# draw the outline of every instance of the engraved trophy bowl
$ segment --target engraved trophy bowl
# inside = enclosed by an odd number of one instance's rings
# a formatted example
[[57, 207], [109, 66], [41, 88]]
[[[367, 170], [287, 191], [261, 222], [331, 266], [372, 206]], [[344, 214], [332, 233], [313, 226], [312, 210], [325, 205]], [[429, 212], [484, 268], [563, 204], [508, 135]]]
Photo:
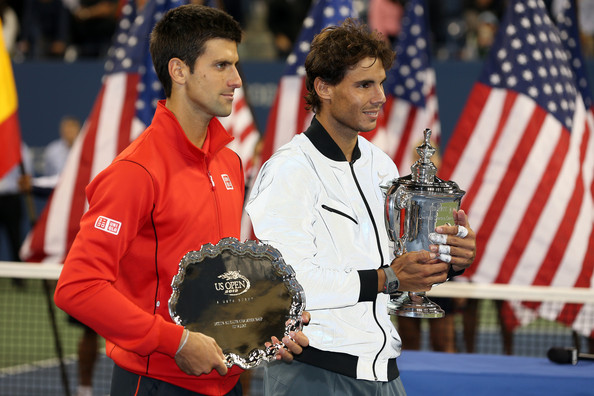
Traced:
[[[407, 252], [422, 250], [429, 250], [429, 233], [434, 232], [435, 227], [446, 224], [454, 224], [453, 210], [458, 210], [465, 191], [461, 190], [455, 182], [442, 180], [436, 176], [437, 169], [430, 158], [436, 151], [430, 144], [431, 129], [424, 129], [424, 142], [416, 149], [420, 158], [411, 167], [411, 174], [396, 179], [386, 188], [385, 213], [385, 219], [389, 237], [395, 244], [395, 256], [400, 256]], [[420, 318], [439, 318], [444, 316], [444, 311], [435, 303], [427, 297], [425, 292], [417, 292], [407, 291], [392, 295], [388, 307], [389, 313], [393, 315]]]
[[241, 242], [234, 238], [223, 238], [216, 245], [204, 244], [199, 251], [190, 251], [180, 260], [178, 273], [172, 278], [172, 294], [169, 300], [169, 309], [172, 320], [191, 331], [199, 332], [214, 338], [223, 351], [227, 367], [237, 365], [244, 369], [251, 369], [265, 362], [274, 361], [277, 353], [285, 344], [269, 344], [271, 336], [275, 336], [280, 340], [294, 331], [300, 331], [302, 327], [301, 316], [305, 308], [305, 295], [303, 289], [296, 279], [294, 270], [283, 259], [279, 251], [272, 246], [252, 241]]

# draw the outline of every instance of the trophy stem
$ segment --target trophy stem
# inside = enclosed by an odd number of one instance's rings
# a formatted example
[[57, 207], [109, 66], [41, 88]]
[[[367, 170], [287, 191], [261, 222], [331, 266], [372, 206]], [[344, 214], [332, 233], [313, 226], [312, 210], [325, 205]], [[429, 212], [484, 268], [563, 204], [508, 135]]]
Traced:
[[394, 315], [417, 318], [439, 318], [444, 317], [445, 314], [439, 305], [430, 300], [427, 296], [425, 292], [402, 292], [401, 294], [392, 296], [393, 298], [389, 301], [388, 306], [389, 314]]

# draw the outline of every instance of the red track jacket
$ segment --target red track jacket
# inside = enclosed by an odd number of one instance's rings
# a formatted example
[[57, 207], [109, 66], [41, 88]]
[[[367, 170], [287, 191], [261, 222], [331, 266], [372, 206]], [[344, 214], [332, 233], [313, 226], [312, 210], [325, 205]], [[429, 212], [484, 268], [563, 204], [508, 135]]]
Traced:
[[102, 172], [86, 187], [89, 209], [81, 219], [80, 230], [66, 259], [55, 294], [56, 305], [89, 326], [106, 339], [107, 354], [121, 367], [133, 372], [163, 380], [204, 394], [217, 395], [227, 393], [237, 382], [241, 369], [235, 365], [224, 378], [215, 371], [198, 377], [186, 375], [178, 368], [173, 359], [184, 329], [172, 321], [168, 308], [172, 279], [178, 270], [178, 264], [187, 252], [200, 249], [203, 244], [216, 243], [223, 237], [239, 237], [244, 191], [244, 178], [240, 158], [225, 145], [233, 139], [216, 119], [211, 120], [202, 150], [195, 147], [187, 138], [178, 122], [161, 101], [151, 125]]

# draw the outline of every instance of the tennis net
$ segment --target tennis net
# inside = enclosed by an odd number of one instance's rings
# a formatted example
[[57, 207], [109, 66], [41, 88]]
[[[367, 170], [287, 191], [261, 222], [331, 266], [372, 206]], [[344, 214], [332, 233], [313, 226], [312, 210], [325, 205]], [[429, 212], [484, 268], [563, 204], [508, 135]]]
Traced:
[[[36, 264], [0, 262], [0, 395], [21, 396], [50, 395], [74, 395], [79, 381], [78, 345], [83, 335], [83, 327], [72, 323], [68, 316], [53, 305], [53, 290], [61, 269], [61, 264]], [[555, 346], [574, 347], [591, 353], [592, 339], [555, 319], [546, 311], [557, 312], [560, 305], [579, 307], [583, 304], [594, 305], [594, 290], [588, 289], [501, 285], [481, 285], [459, 282], [448, 282], [433, 288], [428, 295], [446, 309], [446, 321], [452, 322], [453, 352], [492, 354], [512, 354], [522, 356], [546, 357], [548, 349]], [[442, 340], [447, 337], [447, 327], [438, 327], [439, 332], [433, 335], [433, 325], [439, 323], [437, 319], [413, 320], [417, 344], [412, 344], [404, 327], [404, 319], [394, 316], [393, 320], [403, 336], [403, 349], [433, 350], [432, 337]], [[100, 350], [93, 373], [93, 395], [108, 395], [113, 362], [105, 356], [103, 339], [99, 339]], [[261, 373], [255, 368], [251, 389], [251, 396], [261, 395], [261, 381], [257, 380]], [[591, 327], [594, 323], [594, 310], [581, 320]], [[508, 321], [508, 326], [501, 326]]]
[[[68, 316], [54, 305], [53, 300], [54, 287], [61, 269], [61, 264], [35, 264], [0, 262], [0, 395], [20, 396], [53, 395], [75, 395], [79, 379], [78, 350], [84, 331], [83, 325], [73, 323]], [[98, 338], [99, 350], [92, 375], [94, 395], [108, 395], [112, 366], [111, 360], [105, 356], [103, 339]]]

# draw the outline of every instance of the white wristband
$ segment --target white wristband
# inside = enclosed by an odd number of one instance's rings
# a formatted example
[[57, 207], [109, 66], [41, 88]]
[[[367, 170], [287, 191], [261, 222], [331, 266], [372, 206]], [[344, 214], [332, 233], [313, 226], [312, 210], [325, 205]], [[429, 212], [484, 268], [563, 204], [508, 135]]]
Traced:
[[178, 353], [182, 350], [186, 343], [188, 339], [189, 335], [189, 330], [185, 329], [184, 328], [185, 336], [185, 337], [182, 343], [179, 347], [175, 355], [177, 356]]

